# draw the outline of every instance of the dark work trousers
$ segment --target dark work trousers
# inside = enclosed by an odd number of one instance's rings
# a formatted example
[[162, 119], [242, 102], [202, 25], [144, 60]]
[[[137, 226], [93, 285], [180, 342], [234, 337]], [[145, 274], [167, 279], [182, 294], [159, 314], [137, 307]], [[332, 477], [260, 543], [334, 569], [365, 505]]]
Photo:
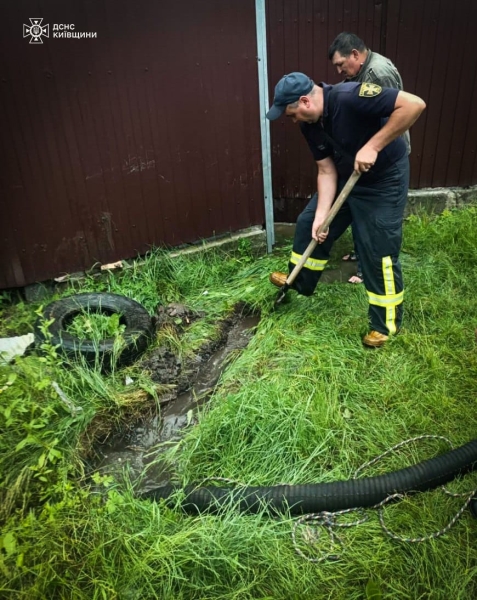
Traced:
[[[368, 295], [370, 328], [386, 335], [394, 334], [400, 327], [402, 319], [403, 283], [399, 255], [402, 239], [402, 224], [409, 183], [409, 160], [407, 155], [385, 171], [376, 182], [361, 186], [359, 180], [331, 224], [326, 242], [318, 245], [298, 275], [292, 287], [300, 294], [308, 296], [313, 293], [329, 258], [333, 244], [352, 222], [356, 248], [361, 261], [364, 284]], [[290, 273], [311, 241], [311, 231], [317, 204], [317, 194], [315, 194], [297, 220], [293, 249], [289, 264]], [[344, 185], [344, 181], [339, 183], [339, 192]]]

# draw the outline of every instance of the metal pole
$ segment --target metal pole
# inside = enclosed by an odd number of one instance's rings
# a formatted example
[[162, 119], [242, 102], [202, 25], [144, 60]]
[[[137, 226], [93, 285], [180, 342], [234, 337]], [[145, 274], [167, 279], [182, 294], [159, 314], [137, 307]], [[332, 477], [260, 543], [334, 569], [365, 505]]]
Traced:
[[265, 220], [267, 239], [267, 252], [271, 254], [273, 245], [275, 242], [272, 186], [271, 169], [271, 152], [269, 123], [265, 116], [269, 107], [268, 86], [267, 50], [266, 35], [266, 0], [255, 0], [256, 18], [257, 46], [257, 58], [259, 85], [260, 122], [261, 130], [262, 160], [265, 212]]

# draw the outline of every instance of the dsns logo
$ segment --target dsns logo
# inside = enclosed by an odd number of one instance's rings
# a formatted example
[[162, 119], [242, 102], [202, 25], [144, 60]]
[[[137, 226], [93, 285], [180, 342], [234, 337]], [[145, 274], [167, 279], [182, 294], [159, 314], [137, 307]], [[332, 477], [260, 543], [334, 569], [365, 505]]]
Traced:
[[42, 26], [41, 24], [44, 18], [30, 18], [31, 25], [30, 26], [23, 24], [23, 38], [31, 36], [29, 44], [43, 44], [41, 36], [49, 37], [49, 25]]

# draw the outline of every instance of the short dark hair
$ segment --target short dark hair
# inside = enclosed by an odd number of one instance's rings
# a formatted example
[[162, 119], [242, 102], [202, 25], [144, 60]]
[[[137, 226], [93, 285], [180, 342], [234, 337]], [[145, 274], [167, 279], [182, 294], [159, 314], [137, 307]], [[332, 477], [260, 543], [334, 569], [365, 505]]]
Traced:
[[350, 55], [353, 49], [363, 52], [367, 48], [363, 40], [360, 39], [356, 34], [347, 32], [341, 32], [332, 43], [327, 54], [331, 61], [336, 51], [339, 52], [342, 56], [346, 57]]

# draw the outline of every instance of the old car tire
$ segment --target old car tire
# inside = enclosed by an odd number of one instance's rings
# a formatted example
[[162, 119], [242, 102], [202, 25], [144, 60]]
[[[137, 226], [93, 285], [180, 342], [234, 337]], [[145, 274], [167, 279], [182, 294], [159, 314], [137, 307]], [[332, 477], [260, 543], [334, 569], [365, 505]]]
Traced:
[[[152, 320], [146, 309], [139, 303], [131, 299], [120, 295], [108, 293], [82, 293], [58, 300], [45, 307], [34, 328], [35, 342], [37, 348], [49, 338], [52, 345], [58, 346], [63, 353], [72, 358], [82, 355], [89, 364], [93, 364], [99, 360], [104, 369], [109, 369], [114, 359], [117, 365], [125, 365], [130, 363], [141, 353], [145, 350], [152, 336]], [[103, 339], [96, 343], [91, 340], [80, 339], [70, 334], [66, 329], [76, 316], [86, 310], [103, 313], [109, 315], [116, 313], [121, 314], [121, 323], [126, 325], [123, 335], [124, 341], [121, 353], [114, 358], [114, 350], [115, 337]], [[42, 329], [42, 324], [50, 319], [55, 319], [47, 328], [47, 336]]]

